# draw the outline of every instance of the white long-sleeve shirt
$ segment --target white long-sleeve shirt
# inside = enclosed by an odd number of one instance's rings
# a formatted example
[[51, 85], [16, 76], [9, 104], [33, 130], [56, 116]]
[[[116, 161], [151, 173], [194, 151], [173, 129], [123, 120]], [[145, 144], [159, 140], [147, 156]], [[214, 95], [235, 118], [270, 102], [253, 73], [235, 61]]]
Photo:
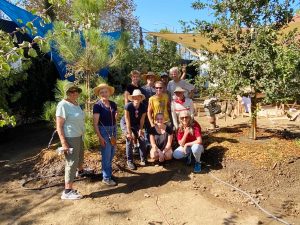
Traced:
[[175, 100], [172, 100], [171, 105], [171, 111], [173, 123], [176, 129], [178, 128], [178, 114], [182, 111], [190, 111], [191, 116], [193, 119], [194, 115], [194, 108], [192, 99], [188, 98], [185, 98], [185, 100], [182, 104]]

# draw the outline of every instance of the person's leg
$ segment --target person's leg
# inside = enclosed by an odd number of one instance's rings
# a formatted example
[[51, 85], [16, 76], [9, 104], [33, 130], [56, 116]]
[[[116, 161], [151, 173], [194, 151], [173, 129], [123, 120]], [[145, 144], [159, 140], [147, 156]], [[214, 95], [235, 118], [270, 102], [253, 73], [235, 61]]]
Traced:
[[197, 173], [201, 172], [201, 160], [200, 162], [201, 155], [204, 151], [203, 145], [195, 144], [191, 147], [192, 151], [192, 152], [195, 158], [194, 172]]
[[65, 159], [66, 163], [65, 168], [65, 189], [72, 189], [74, 178], [75, 178], [76, 170], [78, 167], [79, 160], [79, 156], [81, 149], [81, 143], [80, 141], [81, 137], [75, 138], [77, 137], [73, 138], [66, 138], [70, 148], [74, 148], [73, 149], [72, 153], [65, 154]]
[[152, 160], [153, 158], [156, 162], [159, 158], [159, 155], [156, 149], [152, 148], [150, 151], [150, 156]]
[[187, 157], [187, 155], [184, 151], [182, 146], [179, 146], [179, 147], [175, 149], [173, 153], [173, 157], [176, 159], [181, 159]]
[[79, 159], [78, 166], [78, 171], [83, 171], [84, 155], [84, 144], [81, 136], [80, 145]]
[[193, 144], [195, 145], [192, 145], [191, 149], [194, 156], [196, 162], [200, 163], [201, 154], [204, 152], [204, 148], [203, 145], [197, 144]]
[[165, 155], [165, 160], [171, 160], [173, 155], [173, 151], [172, 150], [168, 150], [170, 151], [165, 152], [164, 157]]
[[139, 137], [138, 139], [139, 143], [139, 147], [140, 155], [141, 162], [146, 162], [147, 158], [147, 154], [146, 143], [145, 139], [143, 137]]
[[110, 165], [111, 167], [111, 163], [110, 161], [112, 156], [110, 155], [112, 154], [110, 141], [106, 130], [104, 130], [108, 128], [100, 127], [99, 127], [101, 135], [104, 138], [105, 142], [106, 142], [104, 147], [100, 146], [100, 149], [102, 157], [101, 164], [102, 166], [103, 180], [110, 180], [111, 178], [111, 170]]
[[65, 189], [61, 195], [61, 199], [66, 200], [77, 200], [82, 198], [82, 194], [81, 196], [79, 192], [73, 190], [73, 182], [75, 178], [76, 170], [78, 168], [80, 149], [81, 151], [81, 137], [77, 137], [79, 138], [66, 138], [70, 148], [73, 148], [73, 151], [67, 154], [65, 154], [65, 159], [66, 163], [65, 168]]
[[132, 162], [133, 164], [133, 145], [132, 141], [126, 138], [126, 154], [127, 160], [128, 162]]

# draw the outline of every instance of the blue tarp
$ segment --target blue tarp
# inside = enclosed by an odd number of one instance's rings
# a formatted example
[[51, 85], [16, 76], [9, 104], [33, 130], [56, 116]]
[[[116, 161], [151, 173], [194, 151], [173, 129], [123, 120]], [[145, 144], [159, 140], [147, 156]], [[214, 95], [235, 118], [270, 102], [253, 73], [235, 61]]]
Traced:
[[[27, 22], [32, 22], [33, 20], [33, 25], [37, 28], [37, 32], [34, 36], [30, 33], [28, 34], [32, 39], [36, 36], [46, 37], [45, 36], [50, 29], [54, 28], [52, 23], [48, 24], [43, 24], [43, 22], [42, 18], [32, 14], [29, 12], [5, 0], [0, 0], [0, 10], [4, 12], [8, 17], [20, 27], [22, 27], [26, 26]], [[49, 53], [60, 75], [60, 79], [65, 79], [66, 68], [66, 64], [56, 51], [54, 50]], [[115, 31], [117, 32], [112, 32], [106, 33], [104, 34], [116, 40], [118, 40], [119, 39], [121, 35], [121, 31]], [[103, 73], [101, 71], [100, 74], [105, 77], [108, 74], [107, 69], [102, 69]], [[70, 76], [69, 80], [73, 80], [75, 78]]]

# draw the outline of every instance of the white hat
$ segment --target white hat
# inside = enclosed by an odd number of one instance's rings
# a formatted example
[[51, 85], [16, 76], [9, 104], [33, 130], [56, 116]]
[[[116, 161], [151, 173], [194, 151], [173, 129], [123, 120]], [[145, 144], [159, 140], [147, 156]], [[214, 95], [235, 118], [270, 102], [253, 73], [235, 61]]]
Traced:
[[129, 95], [128, 98], [130, 101], [133, 101], [132, 97], [137, 96], [141, 96], [142, 98], [142, 102], [145, 98], [145, 97], [141, 92], [139, 89], [135, 89], [132, 94], [133, 95]]

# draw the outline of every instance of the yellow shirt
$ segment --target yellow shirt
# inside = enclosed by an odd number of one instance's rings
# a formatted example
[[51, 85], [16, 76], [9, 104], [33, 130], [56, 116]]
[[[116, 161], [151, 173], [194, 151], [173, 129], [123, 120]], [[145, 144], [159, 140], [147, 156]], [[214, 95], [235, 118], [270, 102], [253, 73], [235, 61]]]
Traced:
[[156, 95], [153, 96], [149, 98], [149, 105], [152, 109], [153, 113], [152, 116], [153, 117], [148, 119], [152, 121], [153, 121], [157, 113], [163, 113], [165, 122], [169, 122], [170, 121], [169, 117], [168, 106], [169, 99], [168, 94], [164, 94], [160, 97], [159, 97]]

